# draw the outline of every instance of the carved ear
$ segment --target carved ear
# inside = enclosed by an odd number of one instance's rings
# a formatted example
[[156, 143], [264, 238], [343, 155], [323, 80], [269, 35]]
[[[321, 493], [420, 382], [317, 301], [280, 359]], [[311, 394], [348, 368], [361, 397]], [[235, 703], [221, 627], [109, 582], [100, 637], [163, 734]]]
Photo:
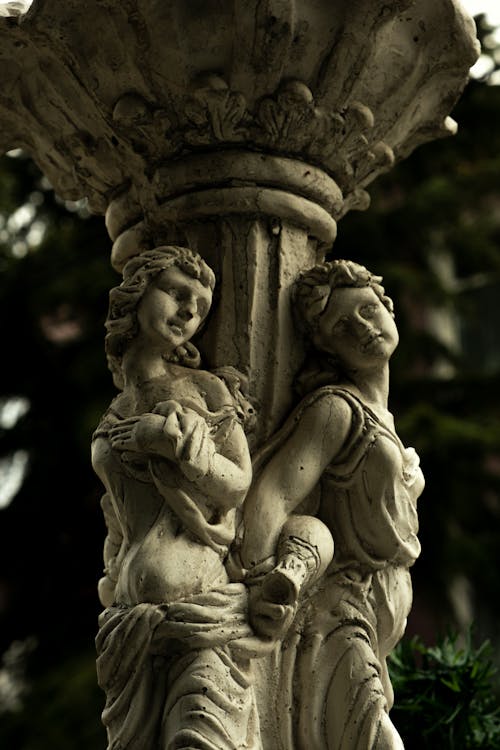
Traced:
[[320, 316], [327, 306], [331, 292], [331, 287], [327, 284], [315, 286], [310, 293], [310, 299], [308, 307], [308, 314], [312, 317]]
[[326, 354], [317, 349], [317, 352], [308, 357], [303, 367], [295, 379], [295, 389], [299, 396], [304, 396], [313, 391], [326, 385], [330, 385], [340, 382], [342, 369], [339, 360], [332, 354]]
[[310, 338], [311, 348], [317, 353], [317, 357], [324, 360], [323, 364], [328, 370], [332, 365], [336, 370], [338, 367], [340, 362], [336, 353], [335, 352], [335, 343], [333, 337], [324, 333], [318, 325], [311, 331]]

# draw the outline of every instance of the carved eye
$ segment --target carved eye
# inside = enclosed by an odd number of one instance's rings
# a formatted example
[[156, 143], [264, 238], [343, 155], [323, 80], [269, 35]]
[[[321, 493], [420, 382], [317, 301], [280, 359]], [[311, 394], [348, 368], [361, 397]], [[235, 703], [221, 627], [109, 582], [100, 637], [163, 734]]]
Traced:
[[371, 304], [365, 305], [360, 309], [360, 313], [362, 317], [369, 319], [369, 318], [373, 318], [377, 311], [377, 305], [373, 303]]
[[202, 302], [198, 302], [197, 307], [197, 312], [200, 317], [201, 318], [205, 318], [208, 313], [209, 308], [206, 304]]
[[347, 330], [348, 326], [348, 318], [346, 317], [342, 317], [344, 318], [339, 319], [333, 328], [333, 333], [336, 335], [340, 335], [344, 334]]
[[170, 287], [165, 290], [168, 295], [172, 298], [176, 300], [179, 300], [180, 296], [179, 294], [179, 290], [174, 287]]

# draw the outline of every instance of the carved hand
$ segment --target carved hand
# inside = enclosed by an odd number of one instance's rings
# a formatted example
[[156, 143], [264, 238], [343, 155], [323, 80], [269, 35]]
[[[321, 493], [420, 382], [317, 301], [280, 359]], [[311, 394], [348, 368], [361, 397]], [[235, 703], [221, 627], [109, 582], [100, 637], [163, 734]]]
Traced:
[[181, 437], [179, 441], [178, 452], [180, 467], [183, 472], [189, 479], [196, 480], [206, 476], [210, 470], [216, 450], [215, 445], [209, 433], [209, 428], [205, 420], [194, 411], [185, 407], [178, 415]]
[[275, 640], [280, 640], [285, 636], [295, 616], [297, 609], [297, 603], [287, 604], [282, 604], [268, 600], [263, 595], [263, 590], [261, 585], [252, 585], [249, 590], [249, 620], [254, 630], [258, 635]]
[[150, 413], [125, 419], [111, 429], [109, 434], [112, 447], [118, 450], [161, 455], [170, 460], [176, 460], [176, 455], [178, 448], [178, 442], [181, 436], [176, 413], [172, 412], [168, 417]]

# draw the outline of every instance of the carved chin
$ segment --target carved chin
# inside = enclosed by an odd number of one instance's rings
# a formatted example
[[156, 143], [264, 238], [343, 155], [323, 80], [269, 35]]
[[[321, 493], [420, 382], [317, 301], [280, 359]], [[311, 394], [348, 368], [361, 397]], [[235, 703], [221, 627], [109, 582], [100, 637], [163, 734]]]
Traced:
[[360, 351], [363, 354], [377, 354], [378, 351], [381, 354], [385, 354], [388, 348], [387, 343], [382, 335], [377, 335], [376, 337], [372, 338], [366, 342], [361, 346]]

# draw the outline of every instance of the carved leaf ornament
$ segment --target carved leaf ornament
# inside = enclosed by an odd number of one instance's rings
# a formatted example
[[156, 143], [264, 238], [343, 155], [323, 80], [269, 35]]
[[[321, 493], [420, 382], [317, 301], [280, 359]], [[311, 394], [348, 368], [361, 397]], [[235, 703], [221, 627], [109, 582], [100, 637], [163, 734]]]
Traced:
[[[75, 200], [86, 195], [94, 211], [104, 212], [109, 201], [130, 183], [140, 192], [157, 164], [203, 149], [245, 144], [247, 149], [300, 158], [321, 168], [339, 184], [344, 196], [344, 207], [333, 217], [337, 219], [349, 208], [365, 208], [369, 200], [363, 190], [374, 178], [421, 143], [452, 131], [454, 125], [447, 117], [466, 82], [469, 68], [479, 54], [471, 21], [455, 0], [362, 0], [354, 6], [341, 0], [286, 0], [265, 4], [238, 1], [197, 6], [196, 15], [183, 0], [129, 0], [125, 3], [69, 0], [36, 1], [25, 16], [0, 19], [0, 147], [4, 150], [20, 146], [32, 155], [62, 197]], [[143, 204], [152, 192], [144, 189]]]

